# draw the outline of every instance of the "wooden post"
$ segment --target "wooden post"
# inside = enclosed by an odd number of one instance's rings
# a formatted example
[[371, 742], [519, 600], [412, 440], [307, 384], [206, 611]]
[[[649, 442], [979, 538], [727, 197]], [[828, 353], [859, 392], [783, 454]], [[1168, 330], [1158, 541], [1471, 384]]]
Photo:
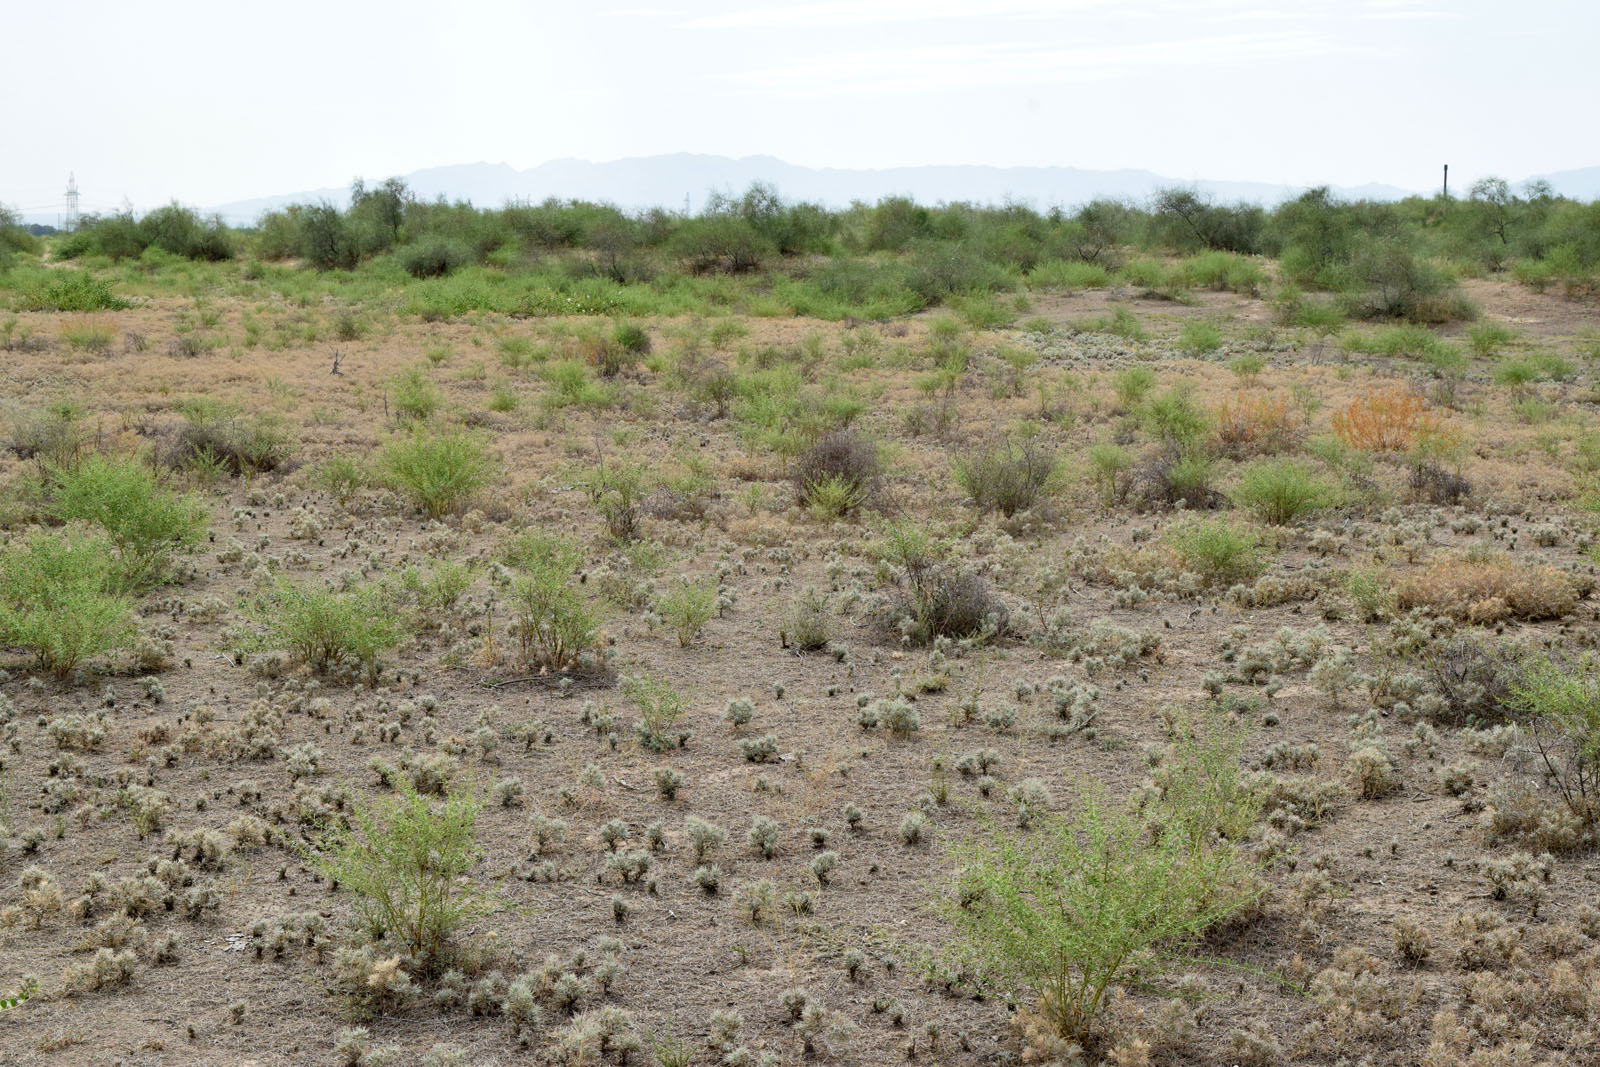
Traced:
[[1448, 162], [1443, 167], [1443, 197], [1448, 199]]

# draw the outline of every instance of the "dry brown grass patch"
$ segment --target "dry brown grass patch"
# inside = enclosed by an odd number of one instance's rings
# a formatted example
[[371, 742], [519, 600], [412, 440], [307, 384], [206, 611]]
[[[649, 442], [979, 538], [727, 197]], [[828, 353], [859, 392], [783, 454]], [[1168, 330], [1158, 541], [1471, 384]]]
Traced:
[[1298, 439], [1302, 422], [1290, 404], [1289, 398], [1279, 393], [1241, 392], [1225, 398], [1213, 411], [1217, 436], [1225, 452], [1237, 458], [1257, 454], [1281, 452], [1291, 447]]
[[1486, 623], [1515, 618], [1531, 620], [1558, 618], [1572, 611], [1579, 596], [1579, 584], [1573, 576], [1554, 566], [1518, 564], [1506, 557], [1488, 560], [1441, 559], [1400, 581], [1397, 603], [1402, 610], [1420, 607], [1467, 622]]
[[1438, 416], [1427, 413], [1424, 398], [1401, 385], [1367, 392], [1333, 415], [1332, 426], [1336, 437], [1347, 446], [1367, 451], [1384, 452], [1404, 451], [1412, 447], [1420, 433], [1437, 433], [1443, 425]]

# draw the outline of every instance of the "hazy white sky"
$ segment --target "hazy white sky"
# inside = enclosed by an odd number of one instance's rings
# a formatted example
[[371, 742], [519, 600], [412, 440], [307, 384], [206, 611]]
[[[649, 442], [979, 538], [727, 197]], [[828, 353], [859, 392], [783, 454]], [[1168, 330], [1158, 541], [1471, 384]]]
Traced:
[[374, 179], [435, 165], [489, 161], [525, 168], [559, 156], [600, 160], [677, 151], [771, 155], [809, 166], [876, 167], [938, 163], [1144, 168], [1172, 177], [1433, 187], [1442, 162], [1452, 163], [1452, 185], [1490, 172], [1510, 178], [1600, 164], [1594, 129], [1600, 97], [1600, 6], [1589, 0], [1000, 0], [800, 0], [754, 3], [574, 0], [562, 3], [497, 0], [276, 0], [272, 3], [82, 0], [70, 6], [15, 0], [0, 8], [6, 46], [0, 70], [0, 203], [53, 211], [73, 170], [87, 210], [179, 200], [199, 205]]

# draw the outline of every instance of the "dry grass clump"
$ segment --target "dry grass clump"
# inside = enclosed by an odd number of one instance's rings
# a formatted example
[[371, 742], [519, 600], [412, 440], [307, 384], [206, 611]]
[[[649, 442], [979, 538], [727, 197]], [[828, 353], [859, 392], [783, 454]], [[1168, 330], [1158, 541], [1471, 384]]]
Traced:
[[1336, 437], [1349, 447], [1376, 452], [1399, 452], [1410, 449], [1420, 434], [1439, 431], [1442, 424], [1438, 417], [1427, 413], [1424, 398], [1400, 385], [1373, 391], [1358, 398], [1333, 416], [1332, 425]]
[[1281, 452], [1290, 449], [1300, 437], [1301, 422], [1297, 412], [1292, 409], [1288, 398], [1279, 393], [1240, 392], [1223, 400], [1213, 414], [1216, 435], [1223, 452], [1236, 458]]
[[1516, 563], [1506, 556], [1488, 560], [1440, 559], [1399, 582], [1397, 603], [1400, 610], [1422, 608], [1463, 621], [1486, 623], [1515, 618], [1529, 620], [1559, 618], [1573, 611], [1579, 596], [1578, 584], [1573, 576], [1553, 566]]

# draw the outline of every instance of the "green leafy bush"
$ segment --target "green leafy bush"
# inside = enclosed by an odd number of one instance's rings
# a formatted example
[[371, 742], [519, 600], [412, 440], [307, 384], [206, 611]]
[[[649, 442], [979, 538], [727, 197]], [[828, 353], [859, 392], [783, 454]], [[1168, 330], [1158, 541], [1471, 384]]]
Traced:
[[397, 254], [404, 270], [415, 279], [445, 277], [460, 267], [473, 262], [471, 249], [457, 241], [435, 238], [407, 246], [399, 250]]
[[1221, 330], [1212, 323], [1196, 320], [1192, 320], [1184, 324], [1179, 333], [1178, 347], [1183, 352], [1196, 355], [1211, 352], [1221, 347], [1223, 340]]
[[282, 580], [262, 601], [255, 617], [264, 630], [247, 647], [285, 650], [297, 660], [321, 671], [347, 661], [364, 665], [370, 677], [376, 674], [379, 655], [398, 645], [403, 635], [391, 606], [379, 590], [359, 587], [340, 592], [325, 588], [302, 586]]
[[172, 468], [223, 471], [236, 475], [277, 470], [288, 462], [293, 452], [293, 440], [279, 421], [270, 416], [246, 412], [241, 406], [206, 398], [188, 400], [181, 406], [184, 422], [160, 453], [161, 461]]
[[1209, 588], [1225, 587], [1259, 577], [1266, 565], [1259, 537], [1253, 532], [1225, 519], [1203, 519], [1188, 521], [1168, 529], [1166, 539], [1184, 569], [1197, 574]]
[[659, 597], [657, 605], [660, 614], [676, 633], [681, 647], [688, 647], [708, 621], [717, 613], [718, 591], [715, 581], [691, 582], [685, 579], [674, 584]]
[[1142, 420], [1148, 432], [1163, 442], [1183, 448], [1189, 446], [1206, 433], [1209, 428], [1208, 416], [1195, 399], [1192, 389], [1184, 386], [1177, 386], [1149, 398], [1142, 413]]
[[611, 340], [624, 351], [636, 355], [645, 355], [651, 351], [651, 342], [648, 332], [642, 327], [632, 322], [619, 322], [613, 330]]
[[391, 384], [394, 412], [398, 418], [424, 420], [434, 414], [442, 403], [441, 394], [429, 379], [423, 367], [411, 367], [397, 376]]
[[1082, 1044], [1090, 1039], [1110, 988], [1137, 975], [1147, 979], [1206, 930], [1255, 902], [1261, 891], [1235, 847], [1225, 844], [1199, 846], [1181, 823], [1157, 829], [1136, 811], [1090, 794], [1070, 818], [1033, 816], [1030, 830], [1007, 830], [992, 823], [954, 852], [959, 868], [954, 891], [942, 909], [956, 930], [958, 958], [1006, 994], [1024, 1003], [1034, 1000], [1038, 1018], [1057, 1039]]
[[1088, 454], [1087, 477], [1105, 507], [1109, 508], [1121, 502], [1127, 497], [1134, 460], [1133, 456], [1125, 447], [1109, 442], [1104, 442], [1090, 447]]
[[466, 877], [481, 855], [474, 824], [484, 805], [480, 797], [457, 791], [438, 803], [419, 793], [404, 775], [395, 777], [397, 797], [381, 797], [356, 808], [349, 829], [335, 829], [323, 852], [313, 858], [316, 865], [330, 881], [354, 896], [356, 913], [368, 933], [382, 939], [384, 946], [411, 959], [420, 972], [439, 972], [453, 959], [462, 927], [488, 910], [492, 899]]
[[1233, 497], [1237, 503], [1251, 510], [1259, 521], [1273, 525], [1289, 525], [1302, 517], [1327, 505], [1330, 497], [1329, 489], [1312, 471], [1308, 464], [1289, 459], [1272, 459], [1257, 463], [1247, 469]]
[[0, 644], [32, 650], [42, 667], [64, 678], [84, 659], [124, 646], [133, 634], [132, 601], [114, 591], [119, 568], [108, 543], [102, 538], [35, 531], [22, 541], [16, 541], [0, 550]]
[[521, 572], [514, 578], [509, 599], [513, 614], [512, 630], [526, 663], [555, 671], [566, 671], [581, 666], [584, 654], [595, 647], [600, 624], [574, 582], [582, 556], [576, 546], [563, 538], [528, 532], [515, 539], [506, 550], [507, 561]]
[[130, 307], [130, 303], [116, 296], [112, 291], [109, 284], [86, 271], [76, 270], [57, 270], [50, 273], [36, 284], [23, 291], [18, 306], [21, 311], [80, 311], [121, 310]]
[[1546, 656], [1526, 661], [1513, 684], [1508, 705], [1514, 714], [1534, 724], [1535, 743], [1541, 756], [1545, 775], [1573, 816], [1592, 834], [1600, 819], [1600, 679], [1591, 660], [1579, 664], [1559, 663]]
[[432, 520], [441, 518], [490, 481], [496, 466], [484, 445], [476, 438], [463, 433], [430, 433], [418, 432], [391, 440], [382, 455], [381, 466], [391, 482], [409, 496]]
[[120, 583], [132, 589], [160, 582], [166, 576], [173, 553], [194, 547], [204, 537], [210, 522], [204, 505], [192, 496], [181, 495], [162, 485], [153, 471], [138, 461], [96, 455], [75, 466], [54, 471], [53, 503], [56, 516], [66, 522], [81, 521], [103, 528], [119, 555]]
[[676, 725], [687, 712], [689, 701], [684, 693], [657, 679], [641, 675], [629, 677], [624, 684], [625, 692], [639, 710], [641, 717], [636, 730], [641, 744], [650, 751], [659, 752], [681, 747], [687, 741], [687, 735], [676, 732]]
[[642, 517], [645, 488], [645, 472], [641, 467], [625, 464], [601, 466], [587, 473], [582, 480], [588, 500], [600, 513], [612, 538], [620, 542], [634, 540], [639, 534], [639, 525]]

